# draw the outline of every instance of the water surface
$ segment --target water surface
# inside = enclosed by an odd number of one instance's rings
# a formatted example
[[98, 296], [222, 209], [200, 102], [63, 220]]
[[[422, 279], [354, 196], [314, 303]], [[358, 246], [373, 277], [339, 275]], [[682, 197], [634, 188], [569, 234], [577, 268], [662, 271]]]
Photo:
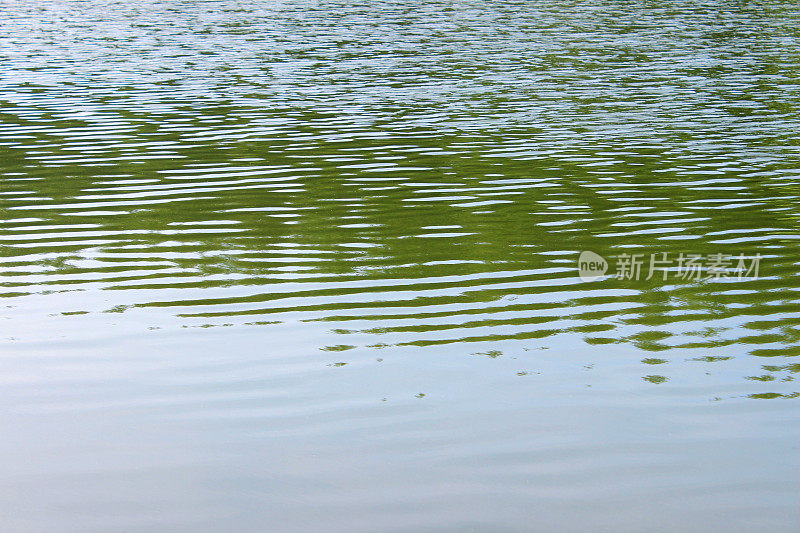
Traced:
[[[794, 2], [438, 1], [418, 2], [20, 1], [0, 5], [0, 494], [0, 530], [9, 532], [584, 531], [794, 531], [798, 525], [800, 297], [799, 15]], [[612, 260], [622, 254], [761, 256], [759, 277], [615, 279], [581, 282], [576, 259], [586, 249]]]

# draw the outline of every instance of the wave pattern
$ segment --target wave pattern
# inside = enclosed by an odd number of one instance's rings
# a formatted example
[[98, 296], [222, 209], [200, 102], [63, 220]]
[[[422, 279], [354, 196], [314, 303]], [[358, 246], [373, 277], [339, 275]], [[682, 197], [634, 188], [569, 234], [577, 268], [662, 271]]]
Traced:
[[[183, 326], [230, 326], [324, 322], [342, 339], [335, 345], [426, 345], [572, 334], [592, 343], [633, 343], [646, 351], [735, 349], [754, 356], [797, 356], [800, 176], [797, 167], [797, 58], [783, 52], [796, 38], [795, 15], [778, 7], [724, 9], [714, 30], [705, 25], [704, 5], [602, 13], [577, 4], [563, 17], [549, 4], [438, 5], [406, 7], [381, 3], [363, 7], [246, 3], [233, 10], [202, 4], [64, 3], [22, 4], [3, 21], [15, 50], [0, 89], [3, 124], [0, 139], [3, 161], [0, 243], [3, 293], [17, 306], [34, 294], [69, 294], [52, 310], [64, 314], [167, 308]], [[745, 281], [667, 282], [657, 280], [579, 284], [575, 264], [582, 249], [612, 257], [624, 253], [762, 254], [761, 279]], [[102, 299], [81, 296], [107, 290]], [[50, 42], [47, 56], [35, 51]]]

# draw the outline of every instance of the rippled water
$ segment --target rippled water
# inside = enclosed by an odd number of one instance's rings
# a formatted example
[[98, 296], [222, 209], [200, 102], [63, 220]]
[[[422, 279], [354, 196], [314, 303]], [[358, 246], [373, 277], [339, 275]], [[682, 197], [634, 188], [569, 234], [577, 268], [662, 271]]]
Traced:
[[[9, 532], [204, 531], [792, 531], [798, 526], [800, 319], [800, 142], [800, 55], [797, 4], [789, 1], [607, 1], [217, 2], [64, 0], [51, 2], [15, 1], [0, 5], [0, 406], [0, 530]], [[578, 278], [577, 255], [587, 249], [611, 260], [623, 254], [761, 255], [758, 279], [614, 278], [585, 283]]]

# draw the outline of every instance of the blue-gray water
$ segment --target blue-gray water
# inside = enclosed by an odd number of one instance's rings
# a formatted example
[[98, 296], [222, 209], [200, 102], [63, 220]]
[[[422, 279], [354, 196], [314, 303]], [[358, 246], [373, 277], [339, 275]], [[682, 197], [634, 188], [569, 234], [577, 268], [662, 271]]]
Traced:
[[[800, 385], [800, 276], [800, 142], [800, 18], [796, 1], [460, 1], [20, 1], [0, 3], [0, 531], [12, 533], [265, 532], [796, 531], [800, 525]], [[623, 254], [677, 258], [681, 255], [760, 257], [759, 276], [682, 278], [675, 272], [615, 280], [613, 260]], [[577, 255], [588, 249], [613, 263], [607, 277], [585, 283], [578, 278]]]

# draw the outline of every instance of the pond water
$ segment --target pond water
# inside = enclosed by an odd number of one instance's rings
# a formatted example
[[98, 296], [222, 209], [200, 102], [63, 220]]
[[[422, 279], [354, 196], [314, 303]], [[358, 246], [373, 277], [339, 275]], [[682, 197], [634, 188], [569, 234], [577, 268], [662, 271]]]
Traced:
[[[795, 531], [800, 523], [800, 383], [800, 164], [800, 18], [795, 1], [488, 1], [185, 1], [19, 0], [0, 7], [0, 532], [262, 532]], [[578, 257], [584, 250], [600, 255], [606, 274], [586, 282], [579, 277]]]

